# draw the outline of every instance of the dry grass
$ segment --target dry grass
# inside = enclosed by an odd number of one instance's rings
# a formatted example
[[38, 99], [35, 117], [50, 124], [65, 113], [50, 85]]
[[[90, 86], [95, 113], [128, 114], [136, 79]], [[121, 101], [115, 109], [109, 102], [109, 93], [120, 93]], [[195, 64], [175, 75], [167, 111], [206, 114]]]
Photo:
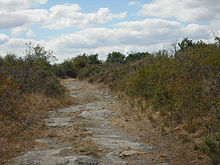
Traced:
[[[157, 113], [151, 113], [151, 108], [147, 109], [144, 111], [140, 108], [134, 105], [131, 105], [132, 101], [130, 101], [128, 97], [124, 96], [120, 98], [120, 102], [113, 105], [112, 109], [116, 109], [115, 114], [111, 119], [111, 123], [115, 126], [120, 130], [125, 130], [131, 134], [138, 136], [140, 140], [144, 143], [148, 144], [154, 148], [151, 152], [147, 153], [147, 158], [152, 164], [156, 164], [160, 162], [166, 162], [172, 164], [185, 164], [202, 165], [207, 163], [208, 157], [201, 152], [198, 147], [206, 133], [201, 130], [205, 130], [201, 126], [200, 120], [194, 120], [192, 126], [193, 124], [193, 131], [188, 132], [188, 130], [185, 130], [185, 125], [181, 124], [175, 127], [171, 128], [166, 126], [162, 124], [164, 119], [159, 112]], [[194, 129], [194, 124], [197, 128], [199, 129]], [[121, 104], [122, 101], [125, 104]]]
[[55, 133], [49, 133], [46, 135], [50, 138], [53, 138], [57, 137], [57, 134]]
[[74, 142], [73, 144], [74, 148], [72, 150], [75, 152], [77, 152], [81, 154], [87, 155], [91, 155], [97, 157], [99, 156], [99, 152], [100, 153], [104, 154], [102, 153], [106, 151], [105, 150], [94, 142], [93, 142], [91, 138], [87, 138], [78, 142]]
[[59, 98], [54, 98], [42, 95], [43, 94], [35, 94], [24, 94], [21, 98], [17, 99], [14, 108], [13, 114], [9, 116], [0, 115], [0, 164], [7, 164], [8, 160], [21, 154], [26, 150], [33, 148], [36, 144], [35, 140], [38, 136], [39, 132], [46, 129], [43, 119], [47, 116], [49, 110], [56, 108], [60, 108], [74, 103], [73, 98], [68, 96], [63, 96]]

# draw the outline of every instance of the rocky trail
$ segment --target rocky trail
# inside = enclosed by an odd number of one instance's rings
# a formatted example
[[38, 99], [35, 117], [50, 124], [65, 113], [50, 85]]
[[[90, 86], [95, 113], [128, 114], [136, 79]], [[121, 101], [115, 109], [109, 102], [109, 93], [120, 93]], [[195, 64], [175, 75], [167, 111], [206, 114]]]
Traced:
[[[154, 149], [154, 147], [147, 144], [144, 144], [138, 141], [138, 137], [131, 135], [127, 132], [113, 127], [111, 123], [111, 118], [118, 109], [113, 105], [117, 102], [117, 97], [111, 95], [109, 91], [102, 89], [95, 85], [93, 85], [73, 79], [66, 79], [63, 83], [70, 90], [70, 94], [75, 98], [76, 104], [63, 109], [54, 110], [49, 112], [49, 116], [45, 120], [46, 125], [49, 127], [49, 137], [45, 139], [38, 139], [35, 141], [44, 145], [38, 150], [30, 151], [22, 156], [15, 158], [13, 165], [124, 165], [128, 164], [137, 165], [143, 165], [154, 164], [149, 161], [147, 153]], [[161, 161], [160, 165], [169, 165], [166, 163], [162, 163]]]

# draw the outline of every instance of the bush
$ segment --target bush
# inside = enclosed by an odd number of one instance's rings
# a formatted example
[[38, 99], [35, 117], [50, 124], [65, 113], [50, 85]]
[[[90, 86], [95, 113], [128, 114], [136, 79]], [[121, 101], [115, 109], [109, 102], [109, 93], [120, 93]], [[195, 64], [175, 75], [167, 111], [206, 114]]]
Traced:
[[[20, 151], [23, 146], [19, 146], [19, 148], [16, 146], [19, 140], [22, 144], [23, 137], [30, 136], [30, 131], [33, 126], [44, 124], [40, 119], [50, 107], [53, 107], [61, 105], [60, 97], [65, 98], [65, 89], [58, 80], [52, 72], [53, 68], [51, 63], [54, 59], [50, 52], [47, 51], [42, 47], [38, 45], [36, 46], [32, 46], [29, 44], [24, 57], [22, 58], [17, 56], [13, 54], [8, 54], [4, 57], [0, 57], [0, 131], [0, 164], [6, 163], [6, 160], [12, 158], [16, 152]], [[66, 102], [63, 99], [62, 102]]]
[[20, 87], [20, 84], [16, 82], [12, 79], [10, 77], [7, 73], [6, 71], [0, 70], [0, 78], [1, 76], [0, 83], [0, 115], [6, 116], [7, 117], [16, 115], [14, 112], [16, 103], [20, 95], [19, 91]]
[[204, 142], [205, 148], [205, 152], [211, 157], [213, 164], [219, 163], [219, 151], [220, 113], [220, 106], [219, 102], [220, 98], [220, 51], [219, 42], [216, 44], [207, 44], [201, 41], [195, 43], [187, 38], [184, 38], [183, 41], [178, 44], [180, 50], [176, 50], [174, 54], [169, 54], [165, 49], [154, 54], [142, 54], [144, 53], [131, 54], [124, 60], [125, 57], [120, 53], [116, 52], [109, 54], [105, 63], [101, 65], [90, 66], [88, 65], [80, 71], [79, 76], [81, 78], [86, 78], [93, 82], [102, 82], [106, 84], [111, 88], [117, 90], [121, 90], [135, 100], [145, 100], [144, 104], [152, 107], [154, 111], [159, 111], [165, 120], [166, 125], [173, 127], [179, 124], [184, 124], [188, 131], [196, 131], [196, 128], [192, 129], [194, 121], [200, 119], [210, 134]]
[[210, 163], [210, 164], [214, 165], [218, 165], [220, 162], [220, 142], [219, 144], [220, 140], [220, 132], [217, 132], [219, 133], [211, 136], [209, 136], [205, 138], [203, 147], [201, 148], [204, 153], [205, 153], [211, 158]]
[[6, 116], [8, 114], [12, 115], [18, 115], [13, 113], [16, 109], [16, 105], [20, 97], [25, 93], [39, 93], [53, 97], [56, 97], [64, 94], [65, 90], [58, 81], [55, 77], [50, 70], [52, 65], [50, 63], [53, 58], [54, 58], [51, 54], [51, 52], [47, 52], [44, 48], [39, 46], [39, 45], [31, 47], [29, 43], [29, 46], [24, 57], [23, 58], [19, 58], [13, 54], [9, 54], [4, 57], [0, 57], [0, 78], [1, 76], [0, 83], [0, 108], [1, 110], [0, 115]]
[[140, 53], [140, 52], [136, 53], [132, 53], [130, 54], [125, 58], [125, 62], [132, 62], [142, 60], [148, 56], [150, 55], [147, 51], [146, 53], [144, 52]]
[[87, 65], [100, 64], [102, 63], [98, 60], [98, 54], [88, 56], [84, 54], [82, 55], [80, 55], [74, 58], [65, 60], [64, 62], [60, 64], [55, 66], [54, 73], [58, 76], [63, 77], [67, 76], [71, 77], [76, 78], [82, 69], [85, 68]]
[[124, 63], [125, 56], [119, 52], [111, 52], [113, 53], [108, 54], [106, 61], [106, 63]]

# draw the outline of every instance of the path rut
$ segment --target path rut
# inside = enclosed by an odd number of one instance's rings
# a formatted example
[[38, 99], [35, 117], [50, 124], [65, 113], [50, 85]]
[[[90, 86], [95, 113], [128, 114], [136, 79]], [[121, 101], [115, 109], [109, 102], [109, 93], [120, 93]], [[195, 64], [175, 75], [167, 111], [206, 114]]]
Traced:
[[[15, 163], [12, 165], [125, 165], [129, 164], [140, 165], [152, 164], [146, 160], [147, 153], [154, 148], [151, 146], [138, 142], [138, 137], [132, 136], [111, 126], [111, 116], [115, 114], [116, 109], [114, 109], [112, 105], [117, 101], [117, 97], [112, 95], [106, 90], [102, 90], [97, 86], [93, 85], [73, 79], [68, 79], [64, 81], [64, 85], [70, 90], [70, 94], [76, 99], [77, 104], [63, 109], [54, 110], [49, 112], [49, 116], [44, 121], [51, 131], [51, 138], [45, 139], [37, 139], [36, 142], [45, 144], [45, 148], [37, 151], [31, 151], [22, 156], [15, 158]], [[165, 163], [161, 163], [161, 165], [168, 165]]]

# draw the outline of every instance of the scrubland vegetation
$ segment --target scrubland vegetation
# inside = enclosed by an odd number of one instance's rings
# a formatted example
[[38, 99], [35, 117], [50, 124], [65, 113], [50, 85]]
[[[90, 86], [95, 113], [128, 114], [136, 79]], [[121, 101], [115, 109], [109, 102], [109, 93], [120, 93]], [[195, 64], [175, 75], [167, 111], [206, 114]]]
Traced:
[[210, 44], [200, 41], [196, 43], [186, 38], [177, 44], [174, 54], [164, 50], [151, 54], [147, 52], [131, 53], [126, 56], [118, 52], [113, 52], [108, 55], [106, 61], [100, 61], [97, 54], [91, 55], [83, 54], [71, 59], [68, 59], [59, 64], [50, 64], [54, 59], [51, 53], [38, 45], [34, 47], [29, 45], [24, 57], [20, 57], [10, 54], [0, 58], [0, 130], [0, 157], [2, 161], [14, 156], [11, 150], [15, 149], [14, 144], [14, 139], [22, 140], [21, 136], [32, 127], [42, 124], [40, 121], [42, 114], [40, 109], [48, 109], [60, 106], [67, 103], [68, 100], [65, 95], [65, 89], [55, 77], [70, 77], [88, 80], [90, 82], [102, 83], [106, 85], [117, 92], [121, 92], [130, 98], [131, 104], [139, 106], [143, 112], [147, 114], [149, 120], [153, 120], [152, 114], [159, 112], [163, 121], [162, 126], [171, 128], [171, 130], [181, 124], [190, 134], [199, 130], [203, 130], [202, 138], [203, 142], [197, 147], [203, 152], [210, 156], [210, 163], [216, 165], [220, 163], [220, 51], [219, 38], [217, 43]]
[[102, 62], [98, 60], [97, 55], [85, 56], [87, 55], [80, 55], [75, 58], [67, 60], [56, 66], [56, 74], [61, 77], [66, 76], [77, 77], [80, 79], [85, 79], [91, 82], [103, 83], [109, 86], [112, 90], [119, 91], [130, 97], [130, 102], [135, 105], [139, 106], [143, 112], [147, 114], [149, 119], [152, 120], [152, 114], [159, 111], [163, 122], [163, 127], [175, 128], [179, 125], [183, 125], [185, 130], [192, 134], [198, 130], [203, 130], [202, 138], [204, 142], [199, 145], [199, 149], [211, 157], [210, 164], [216, 164], [220, 163], [220, 49], [218, 37], [217, 43], [211, 44], [205, 43], [201, 41], [197, 42], [185, 38], [182, 42], [178, 43], [174, 53], [170, 53], [165, 50], [150, 54], [146, 52], [140, 53], [132, 53], [126, 56], [118, 52], [113, 52], [108, 55], [106, 61]]
[[0, 131], [0, 164], [5, 163], [9, 159], [16, 156], [17, 153], [21, 155], [21, 151], [31, 145], [31, 138], [36, 135], [35, 128], [43, 126], [42, 117], [46, 115], [46, 110], [59, 107], [72, 102], [70, 98], [65, 93], [65, 89], [52, 72], [52, 67], [51, 62], [54, 58], [51, 54], [51, 52], [46, 52], [44, 48], [38, 45], [38, 46], [27, 45], [28, 47], [24, 57], [18, 57], [12, 54], [10, 54], [0, 58]]

